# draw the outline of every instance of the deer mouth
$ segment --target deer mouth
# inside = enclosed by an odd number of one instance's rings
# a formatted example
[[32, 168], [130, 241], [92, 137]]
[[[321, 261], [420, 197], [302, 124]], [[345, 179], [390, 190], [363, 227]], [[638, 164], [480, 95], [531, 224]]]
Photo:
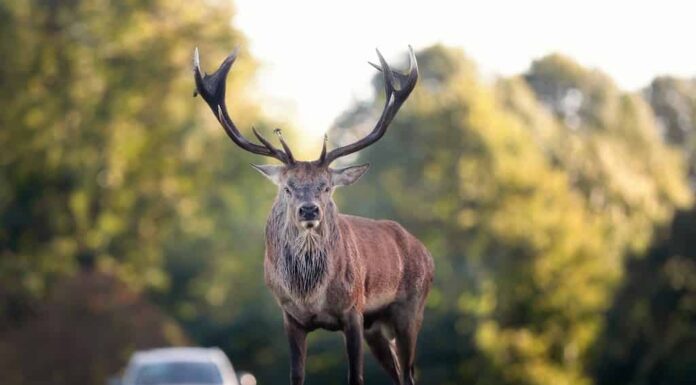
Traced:
[[320, 222], [319, 220], [304, 220], [299, 222], [304, 229], [309, 230], [318, 227]]

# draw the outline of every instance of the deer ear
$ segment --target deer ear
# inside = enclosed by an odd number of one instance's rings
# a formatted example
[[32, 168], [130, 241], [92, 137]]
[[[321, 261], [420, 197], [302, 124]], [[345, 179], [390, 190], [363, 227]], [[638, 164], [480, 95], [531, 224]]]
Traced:
[[282, 173], [286, 166], [280, 165], [259, 165], [251, 164], [251, 166], [265, 176], [275, 184], [278, 185], [280, 184], [280, 177]]
[[336, 170], [331, 170], [332, 182], [334, 186], [346, 186], [351, 184], [355, 182], [367, 171], [371, 164], [367, 163], [362, 165], [354, 166]]

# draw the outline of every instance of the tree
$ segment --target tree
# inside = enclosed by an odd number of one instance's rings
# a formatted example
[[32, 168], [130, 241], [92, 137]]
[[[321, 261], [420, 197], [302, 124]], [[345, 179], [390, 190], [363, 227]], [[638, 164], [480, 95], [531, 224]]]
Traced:
[[[135, 6], [78, 1], [67, 3], [50, 1], [44, 2], [2, 3], [2, 50], [16, 53], [8, 56], [1, 75], [4, 83], [0, 96], [5, 106], [1, 114], [3, 151], [0, 157], [2, 184], [0, 246], [3, 256], [0, 268], [4, 282], [11, 280], [14, 287], [40, 294], [48, 283], [48, 277], [73, 271], [79, 259], [94, 260], [105, 269], [117, 271], [122, 278], [140, 286], [164, 286], [167, 282], [160, 269], [164, 245], [180, 222], [179, 215], [199, 187], [200, 170], [190, 170], [193, 165], [206, 165], [209, 173], [215, 172], [214, 163], [222, 154], [219, 136], [195, 130], [193, 123], [197, 118], [195, 105], [180, 96], [191, 92], [190, 59], [194, 45], [204, 41], [211, 56], [222, 57], [221, 47], [231, 46], [241, 38], [227, 26], [231, 13], [227, 6], [201, 7], [194, 3], [179, 5], [151, 2]], [[203, 162], [203, 146], [209, 159]], [[237, 86], [244, 82], [245, 76], [240, 76]]]
[[134, 349], [145, 349], [165, 346], [190, 344], [177, 323], [141, 295], [133, 291], [113, 276], [87, 269], [69, 277], [62, 277], [56, 282], [47, 298], [34, 308], [35, 315], [19, 326], [0, 332], [0, 368], [3, 374], [3, 382], [9, 384], [45, 384], [60, 385], [83, 384], [103, 384], [108, 376], [116, 375], [126, 364]]
[[[229, 25], [233, 12], [227, 2], [205, 1], [182, 2], [152, 1], [133, 3], [82, 0], [66, 2], [56, 1], [0, 2], [0, 48], [6, 53], [1, 70], [0, 111], [0, 268], [0, 333], [12, 333], [28, 323], [40, 323], [51, 316], [40, 309], [47, 309], [58, 284], [73, 276], [79, 286], [81, 266], [94, 266], [95, 271], [115, 278], [133, 292], [145, 294], [179, 323], [200, 343], [218, 344], [234, 355], [246, 342], [244, 333], [234, 332], [235, 344], [214, 336], [245, 321], [238, 314], [250, 303], [272, 304], [261, 289], [262, 227], [265, 211], [258, 209], [256, 198], [272, 194], [248, 166], [250, 158], [232, 146], [202, 101], [191, 98], [194, 86], [191, 71], [194, 46], [200, 46], [204, 68], [214, 68], [235, 45], [245, 46], [243, 36]], [[256, 64], [243, 49], [230, 83], [231, 111], [240, 127], [247, 128], [254, 121], [267, 128], [252, 100], [244, 97]], [[253, 352], [266, 349], [275, 336], [265, 334]], [[251, 318], [265, 307], [257, 305], [244, 313]], [[239, 354], [249, 362], [257, 360], [253, 354]], [[103, 333], [111, 333], [109, 323], [102, 324]]]
[[593, 367], [597, 384], [690, 384], [696, 381], [696, 333], [693, 326], [696, 319], [696, 209], [678, 212], [670, 226], [664, 230], [644, 257], [631, 259], [628, 263], [626, 280], [622, 285], [607, 316], [607, 325], [598, 344]]
[[688, 162], [689, 172], [692, 190], [696, 184], [696, 79], [682, 79], [664, 76], [656, 78], [644, 91], [644, 96], [650, 104], [660, 125], [662, 135], [668, 143], [672, 144], [683, 151]]
[[525, 77], [539, 101], [552, 111], [555, 119], [563, 128], [544, 144], [549, 149], [551, 158], [569, 172], [574, 188], [580, 190], [593, 210], [605, 213], [607, 222], [605, 231], [611, 232], [614, 247], [622, 248], [627, 245], [634, 251], [645, 250], [651, 239], [654, 224], [665, 224], [671, 217], [675, 206], [688, 206], [691, 195], [684, 181], [686, 169], [683, 158], [675, 148], [668, 146], [661, 140], [658, 123], [649, 106], [640, 95], [621, 92], [607, 76], [595, 70], [586, 70], [564, 56], [552, 55], [534, 62]]

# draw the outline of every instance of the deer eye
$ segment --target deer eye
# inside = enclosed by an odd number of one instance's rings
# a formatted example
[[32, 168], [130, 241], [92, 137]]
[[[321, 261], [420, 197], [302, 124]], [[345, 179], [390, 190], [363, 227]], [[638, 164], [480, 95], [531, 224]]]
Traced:
[[330, 186], [325, 186], [327, 187], [324, 187], [323, 191], [325, 192], [329, 192], [330, 190]]
[[287, 195], [291, 195], [291, 191], [288, 187], [284, 187], [284, 191]]

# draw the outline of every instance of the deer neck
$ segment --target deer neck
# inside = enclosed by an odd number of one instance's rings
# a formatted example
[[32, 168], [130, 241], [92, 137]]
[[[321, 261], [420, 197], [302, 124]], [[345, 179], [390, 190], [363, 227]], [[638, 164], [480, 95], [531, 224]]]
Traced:
[[272, 259], [280, 279], [293, 296], [304, 299], [311, 297], [322, 284], [329, 274], [331, 264], [330, 257], [334, 248], [338, 244], [339, 234], [337, 221], [338, 214], [333, 203], [326, 212], [319, 226], [310, 230], [302, 229], [295, 225], [285, 209], [276, 203], [268, 220], [266, 234], [268, 243], [272, 248]]

